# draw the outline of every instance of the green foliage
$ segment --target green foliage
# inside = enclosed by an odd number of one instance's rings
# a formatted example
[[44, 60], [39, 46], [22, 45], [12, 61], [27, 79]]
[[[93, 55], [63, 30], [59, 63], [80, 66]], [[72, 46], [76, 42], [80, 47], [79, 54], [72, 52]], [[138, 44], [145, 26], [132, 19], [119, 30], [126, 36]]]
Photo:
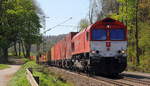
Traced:
[[[149, 44], [150, 38], [150, 26], [148, 22], [149, 20], [150, 11], [146, 9], [150, 8], [149, 6], [148, 8], [148, 3], [150, 6], [150, 3], [146, 2], [147, 3], [140, 2], [138, 6], [139, 7], [138, 12], [138, 27], [139, 33], [138, 31], [139, 35], [138, 39], [139, 41], [139, 52], [137, 52], [138, 53], [140, 54], [140, 64], [139, 66], [135, 66], [136, 62], [136, 43], [135, 35], [136, 37], [135, 28], [135, 21], [136, 13], [135, 15], [137, 8], [135, 3], [138, 1], [136, 0], [118, 0], [119, 3], [124, 4], [118, 9], [122, 11], [119, 11], [119, 15], [112, 15], [113, 17], [120, 16], [117, 18], [122, 19], [127, 22], [128, 31], [129, 35], [128, 48], [128, 52], [129, 58], [128, 56], [129, 66], [130, 66], [129, 69], [134, 69], [136, 71], [146, 72], [150, 72], [149, 68], [150, 66], [149, 60], [150, 52], [150, 42]], [[124, 9], [128, 8], [127, 9], [127, 10]], [[144, 15], [146, 16], [141, 16]], [[144, 18], [146, 17], [147, 19]], [[126, 1], [128, 2], [125, 2]], [[133, 68], [130, 68], [131, 67]]]
[[145, 58], [141, 57], [140, 56], [141, 60], [140, 58], [141, 62], [141, 65], [137, 66], [134, 64], [130, 62], [128, 62], [128, 71], [132, 71], [145, 72], [150, 73], [150, 67], [149, 69], [150, 65], [149, 63], [150, 61], [150, 57], [149, 59], [150, 55], [146, 55], [146, 56], [143, 57]]
[[9, 68], [11, 66], [4, 64], [0, 64], [0, 70], [3, 69]]
[[34, 74], [32, 75], [37, 76], [40, 78], [40, 86], [73, 86], [63, 81], [59, 80], [59, 78], [55, 77], [55, 76], [44, 73], [40, 72], [34, 72]]
[[[15, 42], [21, 42], [27, 46], [25, 46], [26, 48], [24, 49], [28, 49], [28, 53], [30, 53], [30, 48], [31, 44], [34, 44], [40, 41], [41, 41], [40, 27], [41, 29], [40, 19], [36, 11], [37, 8], [36, 7], [33, 1], [34, 0], [2, 0], [2, 6], [0, 3], [0, 28], [0, 49], [7, 49], [11, 47], [14, 43]], [[2, 55], [0, 55], [1, 58], [7, 58], [7, 55], [4, 56]], [[3, 53], [6, 52], [6, 54], [9, 54], [5, 51], [2, 51]]]
[[[140, 23], [139, 25], [141, 30], [140, 31], [139, 44], [141, 48], [145, 49], [147, 50], [145, 51], [150, 51], [150, 25], [146, 23]], [[150, 52], [149, 52], [149, 53], [150, 53]]]
[[86, 19], [81, 19], [79, 23], [80, 31], [81, 31], [88, 27], [89, 25], [89, 21]]
[[119, 4], [121, 4], [119, 7], [119, 13], [113, 13], [109, 16], [117, 20], [119, 20], [125, 22], [123, 23], [128, 22], [128, 24], [131, 24], [128, 26], [128, 29], [131, 29], [131, 26], [130, 25], [132, 25], [135, 17], [135, 9], [136, 11], [135, 6], [136, 0], [117, 0]]

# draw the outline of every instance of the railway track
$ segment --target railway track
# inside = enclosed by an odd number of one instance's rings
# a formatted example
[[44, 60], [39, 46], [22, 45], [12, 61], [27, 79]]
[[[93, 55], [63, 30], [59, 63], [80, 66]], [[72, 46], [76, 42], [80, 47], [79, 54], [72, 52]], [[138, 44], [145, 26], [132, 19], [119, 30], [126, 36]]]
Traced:
[[124, 80], [137, 83], [142, 84], [148, 86], [150, 86], [150, 82], [148, 81], [138, 79], [129, 77], [124, 77], [123, 80]]
[[98, 76], [99, 77], [95, 76], [94, 77], [95, 79], [104, 81], [111, 84], [115, 86], [134, 86], [132, 85], [127, 83], [116, 81], [112, 79], [102, 77]]
[[127, 76], [129, 77], [125, 76], [122, 75], [118, 77], [123, 77], [121, 78], [117, 78], [116, 76], [116, 79], [112, 79], [109, 77], [96, 76], [92, 75], [94, 76], [88, 76], [87, 74], [81, 73], [80, 74], [80, 75], [87, 76], [93, 78], [93, 79], [103, 81], [110, 84], [110, 85], [107, 86], [113, 85], [111, 86], [150, 86], [150, 81], [143, 80], [131, 77]]
[[[89, 84], [87, 85], [76, 85], [79, 86], [150, 86], [150, 81], [147, 81], [131, 77], [129, 77], [121, 75], [122, 78], [115, 79], [101, 76], [94, 76], [96, 75], [89, 76], [89, 74], [81, 73], [74, 72], [62, 69], [56, 68], [57, 71], [61, 71], [61, 73], [65, 73], [69, 76], [70, 74], [70, 77], [76, 77], [78, 79], [77, 82], [81, 81], [83, 84], [84, 82], [87, 83], [86, 81], [88, 81]], [[94, 85], [90, 85], [90, 83], [95, 83]], [[83, 81], [79, 79], [84, 79], [84, 81]], [[55, 70], [55, 67], [54, 68]]]
[[136, 83], [142, 84], [146, 86], [150, 86], [150, 78], [148, 74], [140, 74], [142, 75], [138, 74], [138, 75], [135, 73], [136, 74], [132, 73], [134, 74], [122, 73], [121, 76], [125, 77], [123, 79], [124, 81], [128, 81]]
[[[113, 79], [105, 78], [105, 82], [106, 81], [110, 83], [112, 83], [118, 86], [150, 86], [150, 81], [143, 80], [135, 78], [123, 76], [122, 77], [121, 79]], [[104, 78], [105, 77], [95, 76], [97, 79], [103, 80]]]
[[[122, 82], [114, 80], [109, 78], [98, 76], [91, 76], [90, 74], [90, 76], [87, 74], [81, 73], [77, 73], [82, 77], [84, 77], [92, 80], [95, 81], [102, 83], [102, 86], [135, 86], [127, 83], [124, 83], [122, 80]], [[74, 72], [73, 71], [73, 73], [74, 73]]]

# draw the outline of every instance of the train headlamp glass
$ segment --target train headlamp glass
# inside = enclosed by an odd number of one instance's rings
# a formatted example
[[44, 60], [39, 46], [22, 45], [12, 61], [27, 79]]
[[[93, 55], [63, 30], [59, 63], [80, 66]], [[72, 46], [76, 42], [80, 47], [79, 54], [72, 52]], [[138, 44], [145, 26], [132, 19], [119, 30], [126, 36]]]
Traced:
[[119, 50], [118, 53], [123, 54], [127, 53], [126, 52], [126, 50]]
[[127, 52], [124, 50], [122, 50], [121, 53], [124, 54]]
[[93, 53], [96, 53], [96, 51], [94, 50], [90, 51]]

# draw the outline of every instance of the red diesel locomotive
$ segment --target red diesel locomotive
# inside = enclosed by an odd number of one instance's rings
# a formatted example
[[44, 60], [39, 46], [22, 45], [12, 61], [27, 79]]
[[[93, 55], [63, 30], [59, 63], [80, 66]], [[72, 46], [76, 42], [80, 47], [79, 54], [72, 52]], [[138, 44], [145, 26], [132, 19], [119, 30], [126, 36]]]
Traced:
[[127, 65], [127, 56], [126, 52], [127, 48], [127, 29], [125, 25], [123, 23], [113, 19], [109, 18], [106, 18], [93, 24], [86, 28], [82, 31], [78, 33], [74, 32], [69, 33], [69, 34], [60, 41], [55, 44], [51, 49], [51, 65], [62, 67], [64, 68], [75, 69], [92, 72], [99, 74], [116, 74], [120, 73], [125, 70], [125, 69]]

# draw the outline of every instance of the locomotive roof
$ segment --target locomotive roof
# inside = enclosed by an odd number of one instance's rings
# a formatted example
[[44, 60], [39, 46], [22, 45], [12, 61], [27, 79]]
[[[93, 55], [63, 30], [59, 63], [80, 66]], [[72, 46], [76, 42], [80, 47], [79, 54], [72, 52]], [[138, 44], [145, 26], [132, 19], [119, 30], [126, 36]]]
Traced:
[[117, 20], [110, 18], [105, 18], [102, 20], [98, 21], [95, 23], [89, 26], [86, 30], [88, 30], [99, 25], [109, 25], [107, 24], [120, 25], [122, 27], [126, 27], [123, 23]]
[[119, 25], [122, 27], [126, 27], [123, 23], [117, 20], [110, 18], [105, 18], [102, 20], [98, 21], [93, 24], [90, 25], [86, 28], [80, 32], [75, 35], [74, 37], [75, 37], [83, 33], [84, 32], [89, 30], [97, 26], [102, 25], [106, 25], [110, 24]]

